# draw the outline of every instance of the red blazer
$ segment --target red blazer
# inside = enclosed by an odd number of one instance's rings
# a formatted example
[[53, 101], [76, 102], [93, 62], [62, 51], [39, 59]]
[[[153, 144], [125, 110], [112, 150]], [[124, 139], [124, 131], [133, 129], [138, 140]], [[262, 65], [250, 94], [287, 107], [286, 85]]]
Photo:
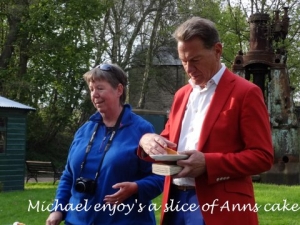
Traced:
[[[234, 225], [238, 224], [247, 225], [254, 225], [258, 223], [251, 175], [259, 174], [270, 169], [273, 163], [273, 151], [269, 118], [261, 90], [258, 86], [234, 74], [226, 69], [216, 89], [206, 116], [203, 123], [202, 131], [197, 149], [205, 154], [207, 173], [195, 178], [196, 186], [196, 191], [206, 225], [214, 225], [218, 224]], [[181, 127], [181, 123], [192, 87], [188, 84], [183, 87], [175, 94], [173, 103], [167, 123], [161, 135], [173, 142], [178, 143]], [[168, 175], [165, 180], [163, 196], [161, 222], [163, 224], [165, 204], [168, 202], [171, 179]], [[138, 149], [138, 154], [142, 156], [142, 149]]]

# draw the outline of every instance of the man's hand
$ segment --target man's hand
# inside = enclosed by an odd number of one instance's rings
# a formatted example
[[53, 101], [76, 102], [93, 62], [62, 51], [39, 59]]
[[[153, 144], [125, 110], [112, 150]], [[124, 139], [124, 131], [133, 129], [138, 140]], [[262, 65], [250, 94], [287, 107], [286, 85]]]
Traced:
[[146, 133], [148, 134], [143, 135], [141, 139], [139, 144], [148, 155], [152, 155], [167, 154], [166, 150], [163, 148], [168, 147], [173, 148], [177, 146], [175, 143], [171, 142], [168, 140], [157, 134], [150, 133]]
[[195, 150], [186, 150], [188, 151], [183, 151], [179, 153], [182, 154], [189, 155], [189, 158], [185, 160], [179, 160], [177, 161], [177, 165], [183, 167], [183, 170], [179, 173], [173, 176], [174, 178], [191, 177], [196, 177], [201, 175], [206, 172], [206, 167], [205, 158], [203, 153]]

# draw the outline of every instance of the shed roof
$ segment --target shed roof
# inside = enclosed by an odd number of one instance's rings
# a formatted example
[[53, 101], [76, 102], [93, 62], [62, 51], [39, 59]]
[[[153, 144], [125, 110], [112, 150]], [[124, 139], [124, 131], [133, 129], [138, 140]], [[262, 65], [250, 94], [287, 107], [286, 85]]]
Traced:
[[182, 63], [178, 56], [177, 49], [175, 48], [164, 46], [163, 46], [159, 48], [158, 49], [156, 53], [153, 58], [153, 63], [154, 65], [177, 66], [182, 66]]
[[[182, 66], [182, 63], [178, 56], [177, 47], [161, 46], [154, 52], [152, 64], [156, 66]], [[150, 47], [147, 45], [138, 45], [136, 48], [135, 53], [134, 53], [136, 58], [138, 58], [134, 60], [138, 60], [140, 59], [139, 54], [144, 53]]]
[[36, 109], [31, 107], [17, 102], [6, 98], [1, 96], [0, 97], [0, 108], [11, 108], [20, 109], [31, 110], [35, 111]]

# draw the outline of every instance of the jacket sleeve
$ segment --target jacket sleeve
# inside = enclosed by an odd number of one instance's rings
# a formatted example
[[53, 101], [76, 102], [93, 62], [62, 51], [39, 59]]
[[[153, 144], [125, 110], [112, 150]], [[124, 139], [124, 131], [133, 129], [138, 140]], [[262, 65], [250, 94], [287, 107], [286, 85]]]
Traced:
[[140, 167], [141, 175], [145, 177], [135, 182], [138, 184], [138, 197], [141, 202], [147, 202], [153, 199], [162, 193], [164, 181], [164, 176], [157, 175], [152, 173], [152, 163], [140, 159]]
[[70, 145], [69, 152], [66, 164], [56, 191], [56, 194], [54, 202], [52, 207], [51, 212], [56, 211], [61, 211], [63, 214], [63, 220], [65, 217], [67, 212], [65, 210], [71, 196], [71, 192], [73, 183], [73, 176], [71, 170], [69, 166], [69, 159], [71, 156], [73, 152], [72, 151], [74, 145], [74, 141], [78, 138], [77, 137], [81, 135], [81, 129], [79, 129], [76, 133], [73, 140], [72, 144]]
[[[139, 200], [143, 202], [147, 202], [153, 199], [162, 193], [164, 181], [164, 176], [157, 175], [152, 173], [152, 162], [154, 162], [154, 160], [149, 157], [143, 150], [140, 146], [138, 149], [139, 170], [141, 179], [137, 180], [136, 182], [138, 185], [138, 196]], [[148, 126], [144, 126], [141, 137], [143, 134], [150, 133], [154, 133], [154, 129], [152, 125]]]

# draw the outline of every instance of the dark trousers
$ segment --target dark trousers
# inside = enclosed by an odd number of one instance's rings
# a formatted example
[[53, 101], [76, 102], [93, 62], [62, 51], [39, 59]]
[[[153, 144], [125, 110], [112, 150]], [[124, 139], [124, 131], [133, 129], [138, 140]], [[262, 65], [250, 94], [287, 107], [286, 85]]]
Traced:
[[201, 211], [201, 207], [198, 202], [195, 190], [196, 189], [180, 190], [174, 185], [171, 185], [171, 187], [168, 205], [166, 209], [165, 216], [163, 224], [166, 225], [205, 225], [202, 215]]

